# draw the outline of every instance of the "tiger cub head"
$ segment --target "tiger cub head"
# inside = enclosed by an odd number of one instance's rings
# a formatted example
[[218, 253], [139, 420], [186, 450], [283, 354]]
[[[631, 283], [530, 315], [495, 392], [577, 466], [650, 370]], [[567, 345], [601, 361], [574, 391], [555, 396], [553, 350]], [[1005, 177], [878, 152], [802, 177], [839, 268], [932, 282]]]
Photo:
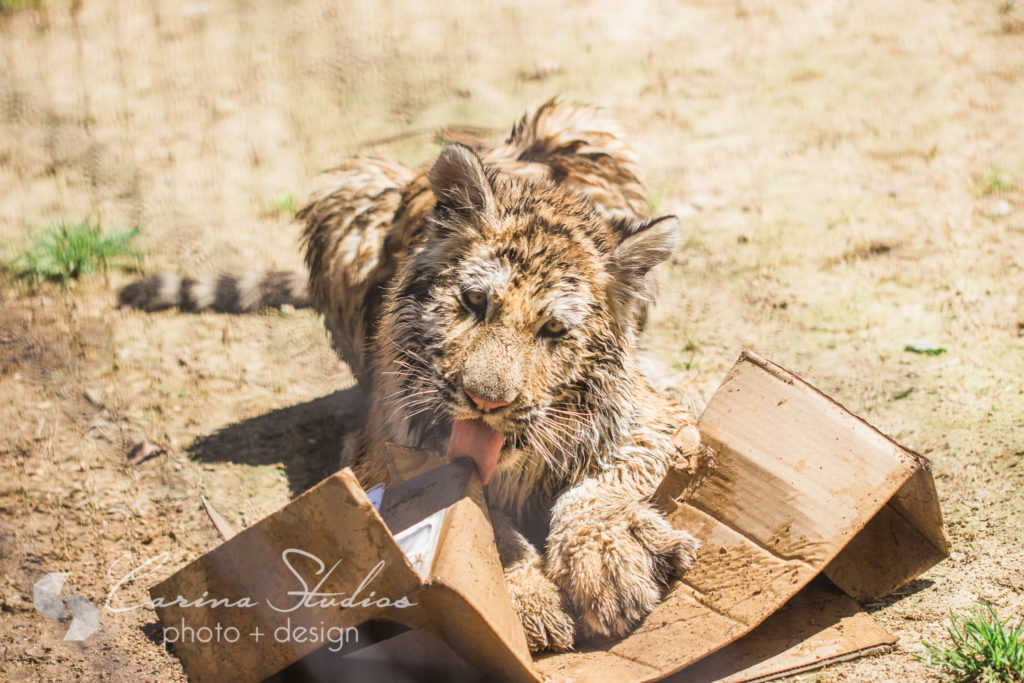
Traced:
[[670, 256], [678, 241], [678, 220], [671, 216], [651, 220], [607, 221], [583, 195], [552, 183], [527, 180], [487, 169], [470, 148], [453, 144], [444, 149], [427, 174], [435, 199], [424, 237], [400, 270], [387, 299], [377, 345], [389, 377], [387, 399], [413, 436], [447, 451], [448, 457], [472, 456], [485, 482], [495, 476], [494, 486], [528, 489], [541, 481], [565, 483], [588, 467], [590, 460], [616, 448], [634, 415], [634, 356], [640, 313], [651, 295], [650, 269]]

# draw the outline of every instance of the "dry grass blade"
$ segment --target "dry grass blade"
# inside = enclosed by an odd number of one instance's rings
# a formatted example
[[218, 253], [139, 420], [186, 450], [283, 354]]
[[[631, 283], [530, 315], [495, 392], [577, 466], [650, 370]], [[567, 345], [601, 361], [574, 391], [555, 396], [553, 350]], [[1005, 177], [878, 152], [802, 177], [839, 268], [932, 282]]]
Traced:
[[224, 541], [226, 541], [233, 537], [236, 533], [231, 526], [216, 510], [205, 496], [201, 496], [201, 500], [205, 510], [214, 526]]

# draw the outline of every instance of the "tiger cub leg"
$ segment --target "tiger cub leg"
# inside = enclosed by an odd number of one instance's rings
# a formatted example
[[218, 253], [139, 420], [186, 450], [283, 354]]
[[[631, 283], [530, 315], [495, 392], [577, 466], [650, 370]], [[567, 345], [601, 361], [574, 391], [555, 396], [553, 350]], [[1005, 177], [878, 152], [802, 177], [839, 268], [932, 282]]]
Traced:
[[544, 561], [540, 553], [516, 528], [505, 514], [491, 510], [491, 517], [508, 593], [521, 620], [531, 651], [549, 650], [554, 651], [564, 651], [572, 648], [575, 635], [574, 621], [568, 612], [565, 598], [560, 589], [543, 572]]

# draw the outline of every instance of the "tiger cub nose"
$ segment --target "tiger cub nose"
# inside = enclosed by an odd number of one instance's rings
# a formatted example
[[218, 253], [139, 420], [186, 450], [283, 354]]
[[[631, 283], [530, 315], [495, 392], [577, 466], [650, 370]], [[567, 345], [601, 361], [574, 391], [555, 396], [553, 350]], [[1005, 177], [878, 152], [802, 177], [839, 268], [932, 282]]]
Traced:
[[464, 389], [465, 393], [476, 406], [480, 410], [484, 412], [488, 412], [495, 409], [510, 405], [510, 401], [492, 401], [481, 397], [468, 389]]

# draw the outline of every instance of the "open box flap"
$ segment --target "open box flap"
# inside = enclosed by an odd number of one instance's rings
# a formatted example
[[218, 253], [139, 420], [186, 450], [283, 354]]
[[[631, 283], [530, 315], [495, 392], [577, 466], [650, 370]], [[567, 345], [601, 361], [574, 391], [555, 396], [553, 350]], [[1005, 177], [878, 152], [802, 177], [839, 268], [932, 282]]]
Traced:
[[[261, 680], [320, 647], [324, 628], [357, 626], [370, 619], [391, 619], [417, 628], [429, 619], [420, 605], [402, 608], [359, 605], [359, 600], [385, 597], [393, 601], [415, 594], [422, 584], [349, 469], [334, 474], [275, 513], [244, 530], [150, 589], [152, 599], [167, 606], [156, 608], [165, 629], [179, 629], [171, 641], [188, 674], [196, 681]], [[295, 592], [314, 591], [319, 594], [335, 594], [336, 600], [351, 596], [369, 576], [373, 579], [356, 598], [356, 605], [345, 609], [334, 607], [295, 607], [303, 597]], [[196, 607], [195, 601], [202, 597], [212, 601]], [[193, 604], [182, 606], [180, 596]], [[211, 602], [226, 598], [226, 603]]]
[[[243, 635], [235, 642], [196, 642], [174, 637], [175, 649], [189, 675], [198, 681], [263, 680], [319, 648], [325, 639], [294, 638], [298, 630], [344, 628], [376, 619], [393, 620], [439, 636], [480, 669], [508, 680], [538, 681], [521, 626], [507, 593], [480, 482], [472, 462], [461, 460], [388, 488], [377, 510], [371, 503], [349, 469], [340, 471], [276, 512], [151, 588], [152, 597], [171, 604], [179, 596], [229, 597], [229, 604], [184, 605], [172, 604], [157, 611], [165, 628], [181, 624], [193, 629], [235, 627]], [[315, 589], [317, 594], [350, 595], [368, 577], [373, 577], [359, 595], [394, 600], [405, 596], [411, 607], [288, 608], [302, 598], [287, 593]], [[424, 520], [439, 527], [431, 542], [416, 546], [422, 553], [407, 558], [401, 547], [403, 532], [412, 531]], [[239, 609], [237, 600], [247, 595], [259, 605]], [[304, 554], [284, 556], [290, 548], [301, 549]], [[265, 635], [257, 640], [250, 635], [258, 631]], [[322, 559], [323, 567], [309, 556]]]
[[481, 490], [477, 488], [473, 497], [464, 499], [450, 509], [450, 523], [434, 564], [428, 590], [423, 591], [423, 605], [432, 618], [430, 630], [445, 640], [451, 648], [492, 680], [515, 681], [536, 681], [538, 677], [534, 670], [524, 631], [506, 590], [501, 566]]
[[[863, 601], [874, 600], [890, 593], [949, 555], [949, 548], [942, 526], [937, 494], [929, 468], [923, 463], [886, 505], [868, 523], [825, 569], [825, 574], [851, 597]], [[899, 548], [899, 552], [878, 553], [880, 548]]]
[[436, 509], [445, 509], [443, 527], [424, 582], [425, 587], [416, 595], [425, 610], [432, 617], [425, 629], [442, 638], [457, 652], [483, 672], [502, 680], [517, 681], [536, 680], [525, 635], [505, 587], [503, 574], [481, 485], [473, 463], [465, 458], [414, 479], [391, 487], [385, 495], [380, 512], [391, 530], [397, 532]]

